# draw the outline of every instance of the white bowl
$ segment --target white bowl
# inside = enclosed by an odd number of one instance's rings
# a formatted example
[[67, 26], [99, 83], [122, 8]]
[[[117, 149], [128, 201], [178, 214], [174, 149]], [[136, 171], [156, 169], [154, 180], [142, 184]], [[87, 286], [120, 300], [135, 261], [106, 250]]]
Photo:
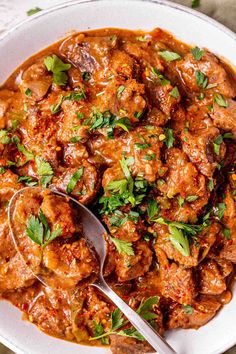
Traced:
[[[177, 37], [185, 42], [207, 48], [217, 54], [226, 58], [236, 66], [236, 35], [228, 29], [211, 19], [197, 12], [170, 2], [161, 0], [153, 1], [113, 1], [109, 0], [85, 1], [72, 2], [41, 12], [37, 15], [25, 21], [11, 30], [0, 39], [0, 82], [4, 81], [13, 70], [28, 57], [61, 38], [69, 31], [75, 29], [79, 31], [98, 28], [110, 27], [151, 30], [156, 27], [160, 27], [174, 33]], [[21, 320], [21, 313], [10, 304], [4, 301], [0, 301], [0, 340], [17, 353], [32, 354], [50, 354], [54, 352], [58, 354], [71, 354], [77, 352], [83, 354], [103, 354], [109, 351], [102, 348], [86, 347], [53, 338], [42, 333], [33, 325]], [[179, 354], [220, 354], [236, 343], [236, 326], [235, 322], [236, 306], [236, 286], [234, 289], [235, 295], [230, 303], [224, 307], [210, 323], [198, 330], [177, 330], [167, 333], [167, 339]]]

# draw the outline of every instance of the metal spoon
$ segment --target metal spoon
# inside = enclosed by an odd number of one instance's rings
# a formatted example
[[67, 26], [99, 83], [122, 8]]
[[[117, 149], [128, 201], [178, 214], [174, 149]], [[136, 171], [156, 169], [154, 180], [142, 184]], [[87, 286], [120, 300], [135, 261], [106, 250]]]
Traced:
[[[91, 284], [104, 293], [107, 297], [111, 299], [127, 318], [130, 322], [137, 330], [159, 354], [171, 354], [176, 353], [171, 347], [151, 326], [147, 321], [143, 319], [120, 298], [108, 285], [104, 279], [103, 274], [103, 269], [106, 256], [106, 243], [104, 239], [104, 236], [107, 232], [102, 224], [90, 210], [73, 198], [63, 193], [50, 189], [50, 192], [63, 197], [74, 202], [78, 208], [80, 220], [83, 227], [83, 234], [85, 238], [93, 247], [99, 259], [100, 263], [99, 274], [96, 280]], [[8, 208], [8, 220], [12, 239], [17, 249], [20, 253], [17, 238], [14, 233], [13, 228], [14, 221], [13, 217], [14, 213], [16, 199], [32, 190], [37, 190], [39, 193], [45, 190], [47, 190], [40, 187], [26, 187], [16, 192], [11, 199]], [[32, 271], [38, 280], [42, 282], [45, 286], [49, 286], [46, 280]], [[25, 258], [21, 255], [25, 262]]]

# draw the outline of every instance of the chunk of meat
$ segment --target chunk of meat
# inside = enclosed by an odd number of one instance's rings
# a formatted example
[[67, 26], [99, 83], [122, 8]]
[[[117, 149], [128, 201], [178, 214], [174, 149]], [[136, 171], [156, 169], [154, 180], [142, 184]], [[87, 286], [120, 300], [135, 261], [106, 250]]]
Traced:
[[[55, 284], [57, 284], [58, 280], [61, 279], [60, 284], [62, 286], [71, 287], [73, 288], [78, 282], [87, 277], [97, 270], [97, 263], [92, 253], [87, 245], [85, 240], [83, 238], [75, 242], [61, 244], [58, 239], [46, 246], [43, 253], [43, 264], [46, 268], [50, 270], [57, 276], [55, 279]], [[51, 278], [50, 282], [54, 280]]]
[[181, 328], [194, 328], [196, 329], [204, 325], [212, 319], [220, 308], [221, 304], [215, 297], [211, 296], [202, 296], [192, 304], [193, 310], [193, 314], [187, 314], [184, 308], [180, 305], [175, 305], [169, 313], [169, 317], [167, 325], [168, 329]]
[[65, 238], [72, 237], [77, 230], [78, 232], [78, 227], [76, 227], [75, 221], [75, 217], [73, 211], [69, 204], [64, 197], [59, 196], [51, 194], [48, 195], [46, 194], [41, 205], [41, 209], [47, 220], [49, 224], [50, 228], [52, 232], [56, 230], [60, 225], [62, 232], [61, 237]]
[[59, 49], [61, 55], [71, 62], [74, 66], [78, 68], [81, 72], [87, 72], [92, 73], [98, 70], [102, 71], [102, 68], [107, 66], [108, 62], [109, 55], [111, 50], [116, 47], [116, 39], [111, 37], [89, 37], [82, 34], [78, 34], [80, 35], [70, 37], [63, 41]]
[[229, 230], [230, 234], [230, 238], [231, 239], [227, 240], [224, 239], [224, 245], [220, 253], [220, 257], [221, 257], [234, 263], [236, 263], [236, 221], [235, 223], [236, 217], [236, 203], [235, 198], [233, 194], [234, 192], [229, 185], [226, 189], [226, 196], [224, 200], [224, 202], [226, 207], [224, 212], [223, 221], [225, 227]]
[[110, 80], [103, 90], [103, 94], [97, 96], [97, 99], [93, 102], [100, 112], [104, 112], [108, 110], [111, 110], [113, 114], [119, 117], [123, 115], [124, 117], [128, 117], [132, 123], [137, 121], [137, 114], [142, 114], [146, 107], [146, 101], [144, 96], [145, 90], [144, 85], [138, 82], [132, 78], [126, 80], [114, 77], [116, 78]]
[[217, 263], [212, 259], [213, 260], [206, 259], [205, 261], [200, 264], [198, 268], [199, 282], [199, 291], [201, 294], [212, 295], [217, 295], [221, 294], [225, 289], [226, 291], [226, 283], [224, 278]]
[[[174, 87], [170, 84], [163, 85], [159, 84], [151, 84], [149, 83], [147, 87], [148, 96], [149, 96], [152, 105], [158, 108], [167, 116], [165, 117], [169, 117], [174, 110], [177, 105], [180, 101], [181, 97], [177, 94], [175, 98], [171, 93]], [[166, 118], [167, 122], [168, 118]]]
[[122, 282], [139, 277], [146, 273], [148, 271], [152, 261], [152, 253], [148, 246], [146, 242], [140, 242], [135, 245], [134, 251], [135, 254], [132, 256], [125, 253], [121, 253], [117, 255], [116, 266], [116, 273], [120, 282]]
[[206, 52], [203, 56], [199, 61], [195, 60], [191, 53], [186, 54], [182, 60], [176, 61], [175, 67], [180, 79], [183, 83], [188, 89], [186, 94], [190, 94], [194, 92], [198, 93], [202, 90], [197, 84], [195, 73], [198, 71], [200, 71], [208, 77], [208, 84], [217, 84], [217, 86], [213, 89], [219, 92], [228, 97], [234, 97], [236, 93], [234, 89], [234, 85], [232, 84], [231, 79], [224, 68], [222, 64], [217, 57], [215, 57], [212, 53]]
[[103, 220], [106, 224], [112, 236], [121, 240], [129, 242], [134, 242], [138, 240], [142, 236], [142, 232], [146, 230], [145, 229], [142, 222], [140, 218], [136, 219], [132, 218], [132, 212], [126, 213], [125, 214], [121, 212], [119, 213], [115, 212], [117, 213], [113, 213], [110, 217], [105, 216], [104, 215]]
[[134, 338], [125, 337], [116, 335], [111, 335], [110, 337], [111, 341], [111, 345], [110, 348], [113, 354], [138, 354], [149, 353], [153, 353], [154, 351], [150, 345], [147, 343], [148, 342], [135, 340]]
[[192, 131], [183, 132], [181, 136], [182, 142], [183, 150], [188, 156], [191, 162], [195, 164], [198, 169], [201, 173], [211, 179], [216, 167], [218, 162], [224, 158], [226, 150], [224, 143], [220, 144], [219, 155], [214, 154], [214, 142], [219, 135], [220, 137], [220, 132], [217, 128], [213, 127], [209, 127], [209, 128]]
[[37, 245], [32, 242], [29, 238], [25, 236], [21, 236], [20, 239], [21, 250], [24, 257], [28, 262], [27, 266], [19, 253], [17, 252], [9, 234], [9, 228], [7, 222], [7, 214], [0, 213], [0, 217], [4, 217], [4, 219], [0, 219], [2, 222], [5, 218], [5, 224], [1, 224], [0, 235], [1, 244], [0, 251], [0, 293], [17, 289], [22, 287], [26, 287], [30, 285], [35, 282], [35, 276], [30, 269], [33, 269], [36, 274], [38, 273], [41, 260], [41, 256]]
[[29, 67], [23, 72], [22, 79], [20, 86], [20, 89], [24, 95], [28, 88], [30, 90], [30, 94], [29, 99], [33, 99], [37, 101], [42, 99], [47, 93], [52, 83], [52, 78], [51, 74], [47, 71], [46, 67], [43, 61], [43, 59], [40, 59], [37, 61]]
[[172, 198], [179, 193], [184, 199], [188, 196], [199, 196], [195, 203], [199, 201], [198, 199], [203, 198], [204, 202], [203, 205], [207, 203], [208, 199], [208, 193], [206, 189], [206, 184], [205, 177], [199, 173], [194, 165], [190, 162], [189, 162], [186, 154], [180, 150], [175, 148], [168, 149], [166, 161], [169, 168], [168, 174], [166, 178], [166, 182], [163, 186], [162, 191], [165, 192], [168, 198]]
[[156, 55], [153, 56], [151, 53], [152, 53], [153, 48], [150, 44], [151, 39], [150, 37], [148, 41], [142, 42], [139, 41], [135, 42], [128, 41], [124, 43], [123, 47], [124, 51], [137, 60], [139, 64], [141, 64], [142, 69], [144, 70], [148, 68], [154, 67], [159, 70], [163, 70], [163, 66], [158, 56]]
[[167, 258], [165, 253], [161, 249], [156, 246], [155, 249], [157, 257], [160, 267], [161, 289], [162, 296], [167, 297], [165, 298], [170, 298], [175, 301], [182, 304], [191, 304], [196, 296], [197, 294], [195, 282], [192, 269], [187, 269], [175, 263], [174, 262], [170, 264]]
[[77, 142], [76, 144], [69, 144], [65, 146], [64, 153], [64, 161], [66, 165], [70, 167], [74, 167], [78, 166], [81, 162], [82, 160], [87, 159], [88, 159], [89, 155], [87, 149], [85, 148], [87, 147], [82, 144]]
[[236, 139], [236, 102], [233, 100], [229, 99], [227, 100], [228, 106], [229, 107], [225, 108], [220, 106], [216, 103], [215, 102], [213, 106], [213, 110], [210, 114], [212, 119], [215, 126], [223, 130], [224, 131], [233, 133], [234, 139]]
[[[62, 144], [69, 143], [75, 137], [79, 137], [83, 141], [87, 141], [89, 134], [88, 129], [89, 127], [85, 125], [81, 125], [82, 121], [78, 119], [77, 112], [78, 114], [81, 110], [83, 106], [81, 102], [79, 103], [74, 101], [66, 100], [62, 103], [62, 110], [59, 121], [59, 128], [57, 134], [57, 138]], [[89, 107], [86, 108], [86, 114], [88, 113]]]
[[169, 232], [167, 226], [156, 223], [153, 229], [157, 232], [158, 236], [155, 247], [161, 248], [166, 254], [169, 259], [173, 259], [174, 261], [187, 267], [192, 267], [196, 266], [206, 257], [210, 250], [210, 249], [215, 242], [220, 230], [219, 225], [213, 222], [209, 229], [207, 226], [197, 237], [197, 245], [193, 242], [190, 246], [190, 256], [187, 257], [182, 255], [173, 245], [169, 239]]
[[20, 289], [14, 292], [8, 293], [5, 297], [21, 310], [25, 312], [30, 322], [35, 324], [44, 332], [49, 334], [54, 333], [54, 335], [60, 338], [65, 338], [69, 340], [75, 339], [71, 332], [71, 298], [69, 292], [61, 289], [54, 290], [49, 287], [45, 287], [39, 283], [26, 289]]
[[100, 182], [98, 173], [97, 169], [93, 165], [86, 161], [83, 161], [81, 165], [77, 168], [73, 167], [67, 168], [61, 168], [58, 172], [58, 176], [53, 178], [53, 184], [61, 191], [65, 193], [68, 185], [71, 179], [76, 172], [83, 166], [82, 175], [77, 182], [71, 193], [71, 195], [78, 199], [82, 203], [86, 204], [92, 201], [96, 194], [99, 188]]

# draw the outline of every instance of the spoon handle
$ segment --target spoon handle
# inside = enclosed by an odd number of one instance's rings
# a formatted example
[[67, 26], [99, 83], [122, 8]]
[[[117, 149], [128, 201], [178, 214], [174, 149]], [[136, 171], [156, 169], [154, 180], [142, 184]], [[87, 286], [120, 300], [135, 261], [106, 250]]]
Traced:
[[107, 284], [101, 276], [100, 279], [95, 283], [93, 285], [102, 291], [107, 297], [111, 299], [114, 303], [122, 312], [137, 330], [149, 343], [159, 354], [172, 354], [176, 353], [166, 341], [151, 327], [148, 322], [143, 319], [123, 301]]

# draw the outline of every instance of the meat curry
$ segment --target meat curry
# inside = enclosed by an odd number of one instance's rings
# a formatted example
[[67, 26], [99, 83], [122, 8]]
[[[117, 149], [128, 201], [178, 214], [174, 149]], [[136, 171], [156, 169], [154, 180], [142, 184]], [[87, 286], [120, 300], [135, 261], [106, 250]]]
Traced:
[[[126, 320], [110, 301], [89, 284], [98, 267], [97, 259], [83, 237], [83, 231], [76, 214], [76, 210], [67, 200], [53, 194], [47, 189], [41, 193], [33, 193], [18, 202], [14, 217], [20, 222], [18, 231], [22, 251], [28, 257], [25, 263], [10, 238], [7, 216], [8, 203], [14, 192], [26, 186], [52, 187], [73, 197], [90, 208], [108, 228], [105, 276], [111, 287], [133, 308], [161, 333], [168, 329], [183, 328], [199, 328], [212, 319], [221, 307], [231, 300], [230, 286], [232, 282], [236, 260], [236, 100], [236, 83], [233, 69], [207, 50], [183, 44], [161, 29], [156, 29], [150, 33], [115, 29], [104, 29], [73, 34], [34, 56], [19, 67], [0, 89], [0, 293], [2, 298], [10, 301], [24, 313], [24, 317], [48, 334], [63, 339], [88, 345], [110, 345], [113, 353], [143, 353], [150, 350], [144, 339]], [[36, 275], [42, 265], [49, 271], [63, 280], [54, 287], [46, 287], [37, 280], [31, 269]]]

